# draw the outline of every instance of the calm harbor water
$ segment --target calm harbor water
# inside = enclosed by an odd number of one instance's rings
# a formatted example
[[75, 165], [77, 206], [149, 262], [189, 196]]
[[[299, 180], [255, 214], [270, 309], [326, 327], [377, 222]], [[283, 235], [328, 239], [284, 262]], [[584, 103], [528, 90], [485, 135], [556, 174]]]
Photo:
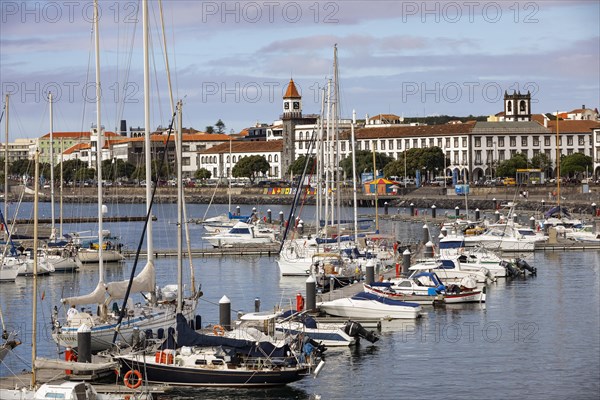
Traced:
[[[422, 399], [440, 396], [448, 398], [598, 399], [600, 392], [600, 251], [534, 253], [527, 260], [538, 268], [538, 276], [525, 279], [502, 280], [489, 286], [487, 303], [426, 308], [424, 317], [415, 322], [393, 323], [382, 332], [380, 341], [373, 345], [363, 342], [354, 349], [327, 350], [326, 366], [316, 380], [311, 377], [284, 388], [264, 390], [226, 390], [204, 389], [178, 392], [164, 398], [191, 399], [308, 399], [318, 395], [325, 399], [362, 399], [374, 396], [384, 399], [409, 398]], [[281, 278], [274, 258], [262, 257], [194, 258], [194, 270], [204, 292], [197, 310], [205, 324], [218, 322], [218, 302], [224, 294], [230, 299], [234, 310], [253, 311], [255, 298], [260, 298], [262, 310], [291, 303], [298, 291], [304, 291], [304, 278]], [[0, 300], [7, 327], [17, 328], [24, 343], [0, 367], [0, 376], [30, 368], [32, 278], [19, 278], [15, 284], [0, 284]], [[39, 279], [38, 302], [38, 354], [48, 357], [56, 356], [56, 347], [50, 337], [50, 319], [52, 307], [64, 296], [85, 293], [96, 285], [97, 273], [96, 269], [86, 269], [78, 273], [53, 275]], [[158, 205], [156, 209], [155, 238], [158, 248], [175, 248], [175, 205]], [[382, 228], [404, 240], [421, 238], [422, 223], [394, 223], [382, 221]], [[130, 248], [136, 247], [142, 223], [109, 224], [108, 229], [123, 237]], [[157, 283], [161, 285], [175, 282], [175, 259], [157, 259]], [[130, 260], [126, 265], [107, 267], [107, 280], [126, 279], [132, 269]], [[109, 211], [110, 215], [143, 215], [143, 206], [132, 205]], [[95, 214], [96, 208], [91, 204], [88, 209], [65, 209], [65, 216]], [[206, 206], [190, 205], [188, 218], [202, 218]], [[200, 226], [192, 225], [193, 247], [201, 247], [198, 241], [203, 232]], [[273, 210], [274, 217], [281, 210], [288, 214], [283, 206], [261, 206], [259, 211]], [[92, 226], [79, 227], [69, 226], [65, 230], [97, 229]], [[30, 205], [24, 204], [20, 212], [26, 218]], [[41, 204], [41, 215], [48, 212], [48, 204]]]

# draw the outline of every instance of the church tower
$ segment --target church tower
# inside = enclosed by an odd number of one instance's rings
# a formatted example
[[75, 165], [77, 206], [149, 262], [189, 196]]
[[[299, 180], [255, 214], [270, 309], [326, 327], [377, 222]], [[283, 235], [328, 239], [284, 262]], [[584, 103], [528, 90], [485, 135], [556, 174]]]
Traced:
[[283, 114], [282, 118], [283, 128], [282, 132], [283, 138], [283, 151], [281, 163], [282, 172], [282, 176], [286, 176], [289, 167], [295, 160], [295, 146], [296, 142], [295, 137], [295, 126], [302, 123], [302, 108], [301, 97], [294, 83], [293, 79], [290, 79], [287, 89], [283, 97]]
[[504, 105], [505, 121], [531, 121], [531, 95], [529, 91], [525, 94], [521, 94], [520, 92], [513, 91], [513, 95], [509, 95], [505, 90], [504, 101]]

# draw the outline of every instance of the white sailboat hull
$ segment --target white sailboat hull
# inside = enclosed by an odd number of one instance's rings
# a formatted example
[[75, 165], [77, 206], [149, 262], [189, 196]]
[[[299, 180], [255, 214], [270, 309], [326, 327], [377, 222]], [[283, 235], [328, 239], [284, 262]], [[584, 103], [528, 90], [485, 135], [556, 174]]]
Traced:
[[[152, 312], [138, 313], [134, 317], [128, 318], [123, 318], [116, 341], [131, 343], [132, 341], [134, 329], [137, 328], [141, 333], [151, 329], [156, 336], [158, 329], [164, 329], [165, 335], [169, 327], [176, 328], [175, 306], [170, 304], [153, 310]], [[112, 342], [116, 327], [117, 319], [111, 316], [111, 323], [95, 324], [93, 319], [90, 315], [89, 318], [85, 318], [81, 319], [81, 323], [70, 326], [64, 326], [52, 333], [53, 340], [62, 347], [77, 347], [77, 331], [83, 322], [91, 327], [91, 346], [92, 352], [96, 352], [104, 350], [108, 348]], [[189, 308], [183, 311], [184, 316], [189, 319], [194, 317], [194, 309]]]
[[[90, 264], [99, 263], [99, 254], [98, 250], [90, 249], [80, 249], [77, 254], [77, 259], [79, 263], [84, 264]], [[104, 263], [112, 263], [119, 262], [124, 260], [124, 256], [116, 250], [103, 250], [102, 254], [102, 258]]]

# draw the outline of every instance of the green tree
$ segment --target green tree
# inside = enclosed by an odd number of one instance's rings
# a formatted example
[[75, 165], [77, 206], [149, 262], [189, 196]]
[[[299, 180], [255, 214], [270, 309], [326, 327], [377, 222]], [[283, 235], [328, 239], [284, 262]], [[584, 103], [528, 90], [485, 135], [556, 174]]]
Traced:
[[207, 134], [213, 134], [214, 132], [214, 127], [212, 126], [206, 126], [205, 130]]
[[592, 170], [593, 162], [592, 157], [585, 155], [581, 153], [573, 153], [573, 154], [561, 157], [560, 166], [560, 173], [562, 177], [570, 176], [574, 176], [579, 173], [584, 172], [587, 170]]
[[524, 154], [516, 153], [511, 159], [501, 162], [498, 167], [495, 174], [499, 177], [510, 177], [514, 178], [516, 175], [516, 169], [523, 169], [528, 167], [528, 161]]
[[[63, 180], [67, 182], [80, 181], [93, 178], [95, 174], [95, 170], [88, 168], [87, 163], [84, 162], [78, 159], [74, 159], [62, 162]], [[60, 172], [60, 166], [56, 169]]]
[[[355, 152], [356, 166], [356, 179], [360, 178], [361, 173], [366, 172], [373, 172], [373, 155], [372, 151], [366, 150], [360, 150]], [[375, 152], [375, 166], [378, 171], [382, 171], [386, 165], [393, 161], [394, 159], [386, 154]], [[340, 161], [340, 166], [343, 170], [346, 177], [352, 177], [352, 158], [350, 154], [349, 156]]]
[[13, 162], [9, 165], [9, 174], [23, 176], [23, 175], [34, 176], [34, 166], [32, 160], [22, 159], [21, 160], [17, 160]]
[[216, 126], [217, 130], [216, 132], [220, 134], [224, 133], [225, 129], [225, 125], [223, 121], [220, 119], [215, 123], [215, 128]]
[[432, 147], [428, 148], [415, 148], [407, 150], [400, 155], [399, 159], [392, 162], [384, 168], [384, 173], [386, 177], [398, 176], [399, 177], [407, 176], [414, 177], [417, 170], [433, 173], [436, 171], [442, 171], [444, 166], [444, 152], [438, 147]]
[[129, 177], [135, 171], [136, 167], [132, 164], [120, 159], [114, 159], [112, 160], [104, 160], [102, 163], [102, 172], [103, 180], [107, 180], [114, 181], [120, 178]]
[[264, 156], [253, 155], [255, 156], [248, 156], [244, 157], [238, 161], [232, 170], [232, 176], [237, 178], [238, 177], [244, 177], [249, 178], [251, 183], [254, 183], [255, 179], [260, 175], [258, 174], [264, 174], [270, 169], [270, 165]]
[[[294, 175], [300, 175], [304, 172], [305, 166], [307, 159], [306, 155], [300, 155], [289, 167], [287, 173], [290, 173]], [[309, 160], [310, 164], [307, 166], [306, 170], [307, 174], [316, 173], [316, 159], [311, 156]]]
[[538, 153], [531, 158], [531, 165], [535, 168], [537, 168], [543, 171], [547, 171], [548, 169], [552, 168], [552, 162], [548, 156], [544, 153]]
[[211, 178], [212, 174], [210, 171], [205, 168], [200, 168], [195, 172], [194, 177], [196, 179], [200, 179], [198, 180], [204, 181]]

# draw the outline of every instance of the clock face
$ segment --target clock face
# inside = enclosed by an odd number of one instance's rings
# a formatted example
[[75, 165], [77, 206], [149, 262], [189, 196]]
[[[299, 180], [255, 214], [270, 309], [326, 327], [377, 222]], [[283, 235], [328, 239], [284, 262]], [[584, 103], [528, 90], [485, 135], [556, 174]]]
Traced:
[[295, 109], [299, 109], [300, 107], [300, 103], [298, 102], [293, 102], [293, 108]]
[[289, 104], [290, 103], [286, 102], [284, 104], [284, 109], [287, 109], [285, 110], [289, 109]]

